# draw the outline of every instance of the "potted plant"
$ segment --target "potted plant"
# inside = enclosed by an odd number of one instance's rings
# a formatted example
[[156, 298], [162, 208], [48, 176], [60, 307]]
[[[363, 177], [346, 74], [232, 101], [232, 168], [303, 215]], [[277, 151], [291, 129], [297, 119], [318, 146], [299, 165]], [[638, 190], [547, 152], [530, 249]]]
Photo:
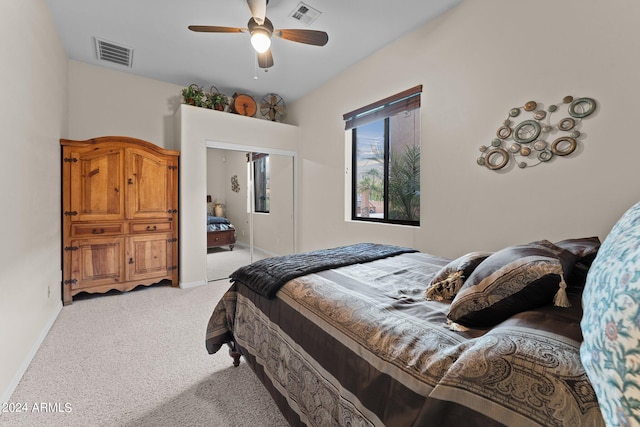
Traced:
[[182, 90], [183, 100], [185, 104], [197, 106], [202, 107], [205, 96], [203, 91], [197, 84], [192, 84]]
[[206, 95], [206, 99], [204, 105], [207, 108], [223, 111], [229, 103], [228, 97], [222, 93], [220, 93], [216, 87], [212, 86], [209, 93]]

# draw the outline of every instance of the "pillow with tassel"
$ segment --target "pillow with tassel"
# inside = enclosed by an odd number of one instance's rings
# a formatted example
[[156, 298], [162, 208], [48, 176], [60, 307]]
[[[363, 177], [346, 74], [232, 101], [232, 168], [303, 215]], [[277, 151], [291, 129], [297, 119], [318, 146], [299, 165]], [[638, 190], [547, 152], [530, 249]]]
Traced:
[[491, 254], [491, 252], [471, 252], [453, 260], [439, 270], [429, 284], [425, 293], [425, 299], [439, 301], [452, 300], [462, 286], [466, 278], [474, 271], [477, 266]]
[[448, 313], [451, 329], [457, 330], [464, 329], [460, 327], [487, 327], [495, 325], [517, 313], [551, 303], [560, 307], [570, 306], [566, 292], [566, 284], [564, 277], [570, 275], [577, 258], [574, 254], [546, 240], [542, 240], [523, 245], [510, 246], [492, 254], [479, 264], [467, 279], [453, 300]]

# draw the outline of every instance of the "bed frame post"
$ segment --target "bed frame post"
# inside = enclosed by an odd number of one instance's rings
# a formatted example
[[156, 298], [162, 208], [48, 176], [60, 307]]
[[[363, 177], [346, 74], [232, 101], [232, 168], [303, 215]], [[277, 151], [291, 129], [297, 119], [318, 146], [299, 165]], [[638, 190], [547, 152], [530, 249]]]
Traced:
[[234, 341], [226, 343], [229, 347], [229, 354], [233, 359], [233, 365], [234, 367], [238, 367], [240, 363], [241, 352], [237, 351], [236, 346]]

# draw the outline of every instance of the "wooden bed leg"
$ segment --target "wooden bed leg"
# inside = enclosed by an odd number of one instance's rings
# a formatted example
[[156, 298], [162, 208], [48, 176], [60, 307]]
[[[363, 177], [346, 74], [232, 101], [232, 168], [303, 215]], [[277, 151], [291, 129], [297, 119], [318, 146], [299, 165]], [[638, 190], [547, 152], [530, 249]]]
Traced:
[[226, 344], [229, 346], [229, 354], [233, 359], [233, 365], [234, 367], [238, 367], [240, 363], [241, 352], [237, 351], [237, 350], [235, 346], [235, 342], [231, 342]]

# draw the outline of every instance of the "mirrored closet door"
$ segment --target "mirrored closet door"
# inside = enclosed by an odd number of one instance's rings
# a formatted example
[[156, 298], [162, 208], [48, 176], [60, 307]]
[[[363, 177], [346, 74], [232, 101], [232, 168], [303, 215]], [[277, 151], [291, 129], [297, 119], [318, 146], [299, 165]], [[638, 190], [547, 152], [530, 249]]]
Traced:
[[207, 281], [226, 279], [237, 268], [263, 258], [295, 253], [294, 218], [294, 153], [271, 152], [257, 147], [244, 147], [237, 149], [224, 146], [218, 149], [214, 143], [207, 143]]

